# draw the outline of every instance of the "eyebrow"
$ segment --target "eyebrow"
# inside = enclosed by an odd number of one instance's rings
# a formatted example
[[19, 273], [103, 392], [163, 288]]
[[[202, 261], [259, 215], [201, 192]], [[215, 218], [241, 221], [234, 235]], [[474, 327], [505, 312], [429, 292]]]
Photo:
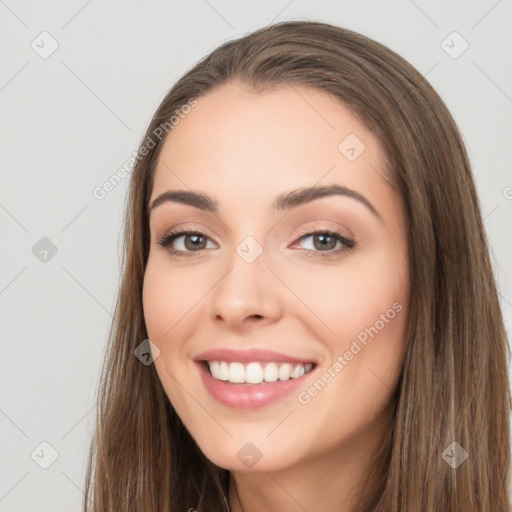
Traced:
[[[272, 207], [274, 211], [279, 212], [292, 209], [298, 206], [309, 203], [320, 198], [337, 195], [349, 197], [357, 200], [364, 205], [377, 217], [382, 220], [381, 216], [369, 200], [364, 196], [358, 192], [349, 188], [335, 184], [326, 186], [310, 187], [293, 190], [279, 195], [275, 200]], [[149, 211], [150, 213], [157, 207], [167, 202], [173, 202], [188, 205], [206, 211], [214, 213], [218, 213], [218, 203], [208, 195], [204, 193], [187, 190], [169, 190], [156, 197], [150, 206]]]

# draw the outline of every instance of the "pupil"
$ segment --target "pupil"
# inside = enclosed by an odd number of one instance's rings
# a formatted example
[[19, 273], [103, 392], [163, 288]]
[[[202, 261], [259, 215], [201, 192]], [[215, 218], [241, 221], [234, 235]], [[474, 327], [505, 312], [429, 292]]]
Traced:
[[[315, 248], [326, 248], [330, 249], [334, 248], [336, 241], [331, 235], [321, 234], [314, 236], [314, 242]], [[329, 243], [325, 244], [320, 244], [320, 246], [317, 246], [316, 242], [318, 239], [323, 240], [325, 243], [325, 239], [330, 239], [330, 245]], [[334, 241], [334, 247], [333, 245], [332, 241], [333, 243]]]
[[[190, 235], [184, 240], [186, 240], [185, 244], [187, 247], [187, 249], [193, 249], [202, 248], [196, 243], [199, 241], [197, 240], [202, 238], [202, 235], [192, 234], [194, 235]], [[190, 246], [189, 245], [187, 242], [187, 241], [189, 237], [191, 241], [192, 239], [192, 242]]]

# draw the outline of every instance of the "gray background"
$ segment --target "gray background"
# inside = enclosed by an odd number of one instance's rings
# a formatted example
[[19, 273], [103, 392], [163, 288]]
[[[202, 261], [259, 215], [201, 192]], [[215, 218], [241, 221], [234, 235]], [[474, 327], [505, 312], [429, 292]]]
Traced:
[[[121, 222], [128, 177], [101, 201], [94, 198], [91, 191], [106, 181], [133, 154], [157, 105], [177, 77], [220, 43], [274, 21], [288, 19], [317, 19], [353, 29], [380, 41], [410, 61], [440, 93], [461, 128], [472, 161], [493, 256], [508, 333], [512, 325], [512, 176], [511, 172], [512, 92], [512, 1], [341, 1], [252, 1], [198, 0], [187, 2], [69, 0], [65, 2], [0, 0], [0, 42], [2, 54], [0, 82], [1, 120], [1, 166], [0, 209], [2, 262], [0, 268], [0, 304], [2, 337], [0, 427], [0, 511], [80, 511], [86, 455], [94, 417], [94, 397], [118, 285]], [[52, 37], [59, 46], [47, 59], [40, 54], [51, 50]], [[470, 46], [455, 58], [465, 43], [451, 32], [457, 31]], [[52, 449], [40, 443], [48, 442], [59, 456], [53, 462]], [[47, 239], [58, 251], [53, 255]]]

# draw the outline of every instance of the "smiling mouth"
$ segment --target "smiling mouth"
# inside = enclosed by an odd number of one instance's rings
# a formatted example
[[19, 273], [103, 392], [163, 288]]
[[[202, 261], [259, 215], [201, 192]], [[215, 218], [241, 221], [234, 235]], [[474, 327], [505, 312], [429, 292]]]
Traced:
[[245, 363], [233, 361], [215, 361], [200, 361], [213, 379], [226, 382], [227, 383], [252, 385], [297, 379], [310, 372], [317, 366], [316, 363], [308, 363], [304, 364], [283, 362], [253, 362]]

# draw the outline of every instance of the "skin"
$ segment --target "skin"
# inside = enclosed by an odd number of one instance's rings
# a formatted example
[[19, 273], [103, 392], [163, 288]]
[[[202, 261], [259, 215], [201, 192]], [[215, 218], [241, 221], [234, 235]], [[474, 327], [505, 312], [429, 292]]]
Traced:
[[[222, 86], [198, 99], [198, 104], [167, 136], [158, 161], [150, 203], [166, 190], [184, 189], [205, 192], [216, 200], [220, 210], [215, 214], [170, 201], [155, 208], [150, 215], [151, 247], [144, 280], [143, 307], [149, 337], [161, 351], [154, 364], [169, 400], [204, 454], [216, 464], [231, 471], [230, 506], [234, 512], [243, 511], [349, 511], [351, 499], [391, 423], [394, 392], [402, 369], [408, 313], [409, 286], [405, 221], [400, 199], [385, 177], [383, 150], [377, 138], [342, 104], [319, 89], [284, 85], [256, 95], [237, 82]], [[300, 403], [296, 392], [256, 411], [233, 408], [218, 403], [205, 389], [193, 360], [199, 353], [212, 348], [264, 348], [318, 362], [318, 366], [298, 390], [306, 390], [343, 355], [362, 331], [376, 322], [394, 303], [402, 307], [350, 361], [306, 404]], [[283, 213], [270, 210], [276, 195], [296, 188], [335, 184], [353, 189], [370, 201], [381, 218], [355, 198], [338, 195], [320, 198]], [[203, 249], [189, 257], [172, 256], [157, 241], [177, 226], [204, 233]], [[335, 253], [343, 244], [335, 242], [325, 248], [312, 234], [300, 241], [300, 230], [306, 226], [317, 231], [337, 229], [356, 244], [351, 250]], [[236, 247], [250, 234], [264, 251], [252, 264], [238, 256]], [[351, 162], [337, 147], [350, 134], [356, 134], [366, 147], [357, 159]], [[236, 455], [250, 441], [263, 454], [260, 460], [249, 469]], [[172, 243], [174, 249], [194, 252], [190, 237], [179, 237]]]

